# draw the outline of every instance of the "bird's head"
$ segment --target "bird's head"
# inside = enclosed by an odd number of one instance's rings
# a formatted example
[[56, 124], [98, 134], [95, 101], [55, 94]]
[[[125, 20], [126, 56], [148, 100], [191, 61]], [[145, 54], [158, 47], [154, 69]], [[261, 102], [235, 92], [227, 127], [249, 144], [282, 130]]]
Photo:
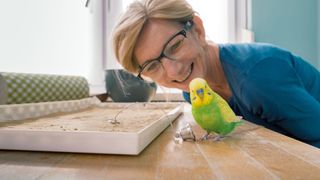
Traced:
[[196, 78], [192, 80], [189, 85], [190, 96], [191, 102], [193, 106], [199, 106], [208, 104], [211, 102], [213, 94], [211, 88], [210, 88], [205, 80], [201, 78]]

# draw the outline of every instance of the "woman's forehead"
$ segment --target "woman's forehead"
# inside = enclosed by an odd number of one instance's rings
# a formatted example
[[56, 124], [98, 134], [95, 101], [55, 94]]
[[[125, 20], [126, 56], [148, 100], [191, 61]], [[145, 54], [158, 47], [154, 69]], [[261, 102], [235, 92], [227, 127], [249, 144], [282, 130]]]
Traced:
[[178, 31], [178, 23], [174, 23], [171, 21], [159, 19], [150, 19], [145, 25], [140, 34], [137, 41], [134, 52], [139, 64], [143, 61], [154, 58], [160, 54], [162, 50], [164, 45], [171, 37], [174, 34]]

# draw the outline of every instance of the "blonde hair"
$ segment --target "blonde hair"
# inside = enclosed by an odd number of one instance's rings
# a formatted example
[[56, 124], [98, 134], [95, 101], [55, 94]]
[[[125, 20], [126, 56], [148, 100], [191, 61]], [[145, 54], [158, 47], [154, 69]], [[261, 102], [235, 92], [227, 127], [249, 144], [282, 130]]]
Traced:
[[113, 50], [117, 59], [122, 66], [128, 71], [132, 73], [137, 73], [139, 69], [139, 66], [133, 53], [139, 35], [148, 19], [155, 18], [162, 19], [166, 19], [172, 21], [184, 23], [190, 20], [194, 16], [195, 12], [189, 4], [184, 0], [136, 0], [128, 6], [127, 10], [122, 16], [119, 21], [116, 25], [114, 29], [113, 36]]

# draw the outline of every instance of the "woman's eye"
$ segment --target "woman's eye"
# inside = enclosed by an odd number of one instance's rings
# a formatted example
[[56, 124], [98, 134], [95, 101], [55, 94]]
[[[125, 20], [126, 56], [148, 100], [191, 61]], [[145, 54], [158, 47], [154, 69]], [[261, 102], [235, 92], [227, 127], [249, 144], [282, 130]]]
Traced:
[[170, 54], [174, 54], [175, 52], [179, 50], [179, 49], [182, 45], [183, 44], [183, 40], [180, 40], [178, 41], [174, 44], [171, 46], [169, 50]]
[[152, 62], [145, 67], [145, 71], [149, 72], [156, 71], [159, 67], [160, 63], [159, 65], [159, 62]]

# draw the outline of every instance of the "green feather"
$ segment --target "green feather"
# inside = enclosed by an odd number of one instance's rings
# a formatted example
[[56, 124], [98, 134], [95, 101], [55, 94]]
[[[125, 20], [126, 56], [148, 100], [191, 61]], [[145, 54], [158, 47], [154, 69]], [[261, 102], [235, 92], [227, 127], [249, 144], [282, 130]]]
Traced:
[[[220, 136], [224, 136], [230, 133], [238, 126], [243, 123], [234, 113], [225, 100], [217, 94], [211, 90], [207, 83], [203, 79], [197, 78], [190, 83], [190, 89], [192, 108], [192, 113], [195, 120], [199, 125], [199, 126], [205, 130], [209, 133], [214, 132], [220, 135]], [[201, 97], [198, 96], [197, 92], [201, 92]]]

